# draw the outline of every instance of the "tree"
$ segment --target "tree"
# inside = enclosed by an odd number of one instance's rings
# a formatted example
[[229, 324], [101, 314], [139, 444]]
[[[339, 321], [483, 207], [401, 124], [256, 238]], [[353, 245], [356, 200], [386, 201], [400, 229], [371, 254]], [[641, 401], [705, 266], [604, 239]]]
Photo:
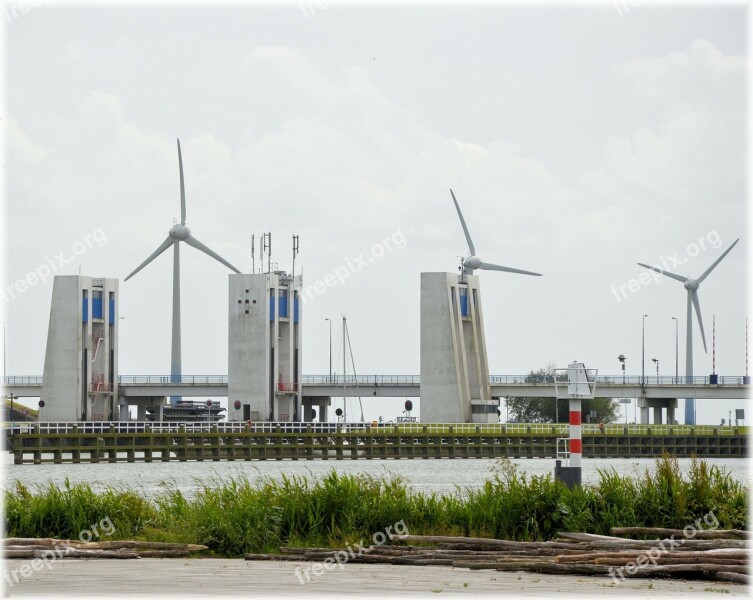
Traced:
[[[565, 399], [526, 397], [507, 397], [508, 417], [518, 422], [527, 423], [569, 423], [569, 401]], [[596, 398], [592, 399], [583, 399], [581, 405], [583, 422], [587, 422], [587, 417], [592, 411], [596, 411], [595, 422], [608, 423], [618, 420], [619, 416], [619, 403], [609, 398]], [[555, 383], [555, 365], [550, 363], [543, 368], [530, 372], [526, 378], [526, 383]], [[567, 376], [565, 372], [557, 374], [557, 381], [567, 382]]]

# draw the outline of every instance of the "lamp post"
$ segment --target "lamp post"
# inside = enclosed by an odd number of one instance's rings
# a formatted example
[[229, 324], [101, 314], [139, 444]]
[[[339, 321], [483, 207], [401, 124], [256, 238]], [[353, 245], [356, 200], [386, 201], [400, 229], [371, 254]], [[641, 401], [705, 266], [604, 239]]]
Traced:
[[325, 321], [329, 321], [329, 383], [333, 382], [332, 381], [332, 323], [330, 318], [325, 318]]
[[642, 368], [641, 387], [643, 388], [645, 381], [645, 319], [648, 315], [644, 314], [642, 320]]
[[678, 378], [678, 339], [679, 341], [678, 332], [678, 320], [675, 316], [671, 319], [675, 321], [676, 329], [676, 364], [675, 383], [679, 383]]
[[625, 384], [625, 377], [626, 361], [626, 357], [622, 354], [618, 356], [618, 360], [621, 362], [621, 366], [623, 374], [623, 384]]
[[655, 358], [650, 359], [655, 363], [656, 367], [657, 384], [659, 384], [659, 359]]

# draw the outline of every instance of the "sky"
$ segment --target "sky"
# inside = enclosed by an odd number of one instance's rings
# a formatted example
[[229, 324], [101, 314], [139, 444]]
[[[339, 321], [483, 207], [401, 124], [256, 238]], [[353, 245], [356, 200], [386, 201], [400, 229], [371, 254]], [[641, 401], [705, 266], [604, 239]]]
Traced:
[[[552, 364], [563, 367], [576, 358], [605, 375], [619, 373], [618, 354], [626, 355], [628, 374], [641, 373], [642, 314], [646, 314], [645, 372], [675, 374], [675, 320], [679, 318], [680, 374], [684, 373], [686, 293], [679, 282], [644, 274], [638, 261], [698, 277], [737, 237], [742, 239], [702, 285], [699, 293], [709, 353], [705, 353], [694, 323], [695, 374], [712, 374], [712, 317], [716, 319], [716, 374], [741, 376], [745, 370], [745, 319], [751, 316], [748, 301], [747, 19], [744, 3], [661, 5], [632, 1], [595, 4], [358, 4], [308, 0], [285, 4], [144, 4], [129, 6], [33, 2], [4, 12], [5, 36], [3, 302], [7, 374], [42, 374], [52, 281], [17, 286], [35, 271], [120, 278], [120, 374], [166, 374], [170, 363], [172, 261], [168, 251], [127, 283], [122, 279], [160, 245], [180, 211], [176, 138], [181, 140], [186, 183], [187, 223], [195, 237], [245, 272], [251, 272], [251, 236], [272, 231], [272, 262], [290, 271], [292, 234], [301, 236], [296, 268], [310, 287], [346, 266], [367, 263], [304, 304], [303, 373], [328, 372], [329, 317], [333, 321], [334, 361], [338, 364], [341, 315], [346, 315], [358, 374], [419, 374], [420, 272], [455, 271], [467, 247], [448, 189], [454, 190], [482, 260], [542, 273], [543, 278], [480, 271], [490, 373], [521, 374]], [[182, 252], [183, 373], [226, 374], [228, 269], [184, 244]], [[717, 423], [743, 401], [698, 401], [698, 422]], [[402, 409], [402, 400], [366, 400], [366, 418], [394, 418]]]

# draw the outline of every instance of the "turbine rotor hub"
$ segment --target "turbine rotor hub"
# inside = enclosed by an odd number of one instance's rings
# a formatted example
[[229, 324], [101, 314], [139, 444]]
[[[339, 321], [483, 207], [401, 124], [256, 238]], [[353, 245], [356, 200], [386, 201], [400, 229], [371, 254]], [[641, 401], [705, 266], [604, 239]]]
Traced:
[[183, 224], [176, 224], [170, 229], [169, 234], [170, 237], [176, 240], [181, 241], [185, 240], [186, 238], [190, 236], [190, 229]]
[[689, 291], [694, 291], [698, 289], [699, 285], [697, 281], [693, 279], [688, 279], [684, 284], [684, 288]]
[[465, 269], [473, 270], [478, 269], [482, 261], [481, 261], [479, 257], [473, 255], [463, 259], [463, 264]]

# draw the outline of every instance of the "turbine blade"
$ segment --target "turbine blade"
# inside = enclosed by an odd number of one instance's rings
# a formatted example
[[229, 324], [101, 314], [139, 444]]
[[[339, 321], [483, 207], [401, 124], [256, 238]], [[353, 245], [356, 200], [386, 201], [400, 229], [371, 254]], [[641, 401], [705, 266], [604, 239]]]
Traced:
[[224, 259], [195, 238], [194, 236], [190, 235], [184, 240], [184, 242], [201, 251], [223, 264], [232, 270], [236, 273], [240, 274], [241, 272], [236, 268]]
[[691, 294], [691, 299], [693, 303], [700, 328], [703, 342], [704, 346], [704, 351], [707, 352], [707, 349], [703, 324], [702, 319], [700, 308], [699, 300], [697, 290], [693, 290]]
[[732, 249], [738, 242], [740, 238], [738, 238], [703, 274], [696, 280], [700, 285], [703, 281], [710, 273], [722, 260]]
[[462, 227], [468, 244], [469, 250], [471, 255], [476, 255], [475, 248], [465, 222], [464, 218], [460, 209], [457, 201], [452, 190], [450, 188], [451, 195], [461, 222]]
[[640, 263], [636, 263], [643, 267], [660, 273], [666, 276], [681, 282], [685, 283], [687, 280], [687, 278], [652, 266], [646, 264]]
[[542, 274], [508, 267], [487, 263], [481, 262], [477, 268], [484, 270], [490, 270], [501, 271], [520, 274], [536, 276], [542, 276]]
[[172, 238], [168, 237], [158, 248], [157, 250], [144, 261], [132, 272], [126, 277], [124, 281], [126, 281], [132, 277], [152, 261], [163, 252], [171, 246], [174, 242]]
[[177, 142], [179, 161], [180, 184], [181, 204], [181, 224], [185, 225], [186, 219], [186, 210], [185, 195], [184, 180], [182, 158], [180, 143], [179, 138]]

